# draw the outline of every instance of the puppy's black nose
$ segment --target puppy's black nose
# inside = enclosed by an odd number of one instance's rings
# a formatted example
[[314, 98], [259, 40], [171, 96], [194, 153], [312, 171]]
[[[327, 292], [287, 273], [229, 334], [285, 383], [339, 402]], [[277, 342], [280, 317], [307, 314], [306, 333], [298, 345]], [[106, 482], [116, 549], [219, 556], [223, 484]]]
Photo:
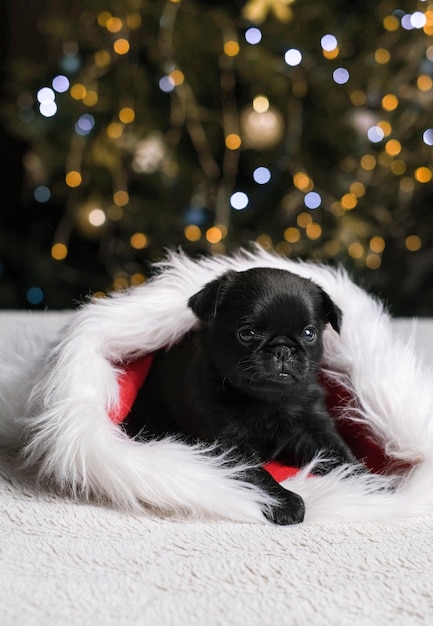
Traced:
[[295, 358], [294, 360], [296, 350], [292, 347], [286, 345], [282, 346], [277, 346], [274, 350], [274, 358], [278, 367], [282, 373], [290, 374], [292, 370], [295, 362]]
[[278, 346], [274, 349], [274, 353], [275, 357], [279, 360], [284, 361], [288, 359], [292, 356], [293, 352], [293, 348], [285, 345], [283, 346]]

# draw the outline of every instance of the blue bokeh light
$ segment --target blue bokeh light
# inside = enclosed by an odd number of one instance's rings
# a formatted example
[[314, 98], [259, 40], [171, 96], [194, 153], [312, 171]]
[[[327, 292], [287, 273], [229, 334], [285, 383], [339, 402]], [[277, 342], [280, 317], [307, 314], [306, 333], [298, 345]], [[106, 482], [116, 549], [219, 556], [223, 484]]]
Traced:
[[80, 69], [81, 65], [81, 58], [77, 55], [65, 55], [62, 59], [60, 63], [61, 68], [66, 72], [70, 74], [74, 74]]
[[44, 203], [49, 201], [51, 197], [51, 193], [50, 189], [46, 186], [45, 185], [41, 185], [37, 187], [36, 187], [34, 191], [34, 196], [35, 200], [41, 203]]
[[82, 114], [78, 120], [75, 125], [75, 132], [80, 135], [85, 136], [91, 132], [95, 125], [95, 118], [90, 114]]
[[38, 287], [32, 287], [28, 289], [26, 296], [28, 302], [33, 305], [37, 305], [41, 303], [42, 302], [44, 298], [44, 294], [42, 290]]

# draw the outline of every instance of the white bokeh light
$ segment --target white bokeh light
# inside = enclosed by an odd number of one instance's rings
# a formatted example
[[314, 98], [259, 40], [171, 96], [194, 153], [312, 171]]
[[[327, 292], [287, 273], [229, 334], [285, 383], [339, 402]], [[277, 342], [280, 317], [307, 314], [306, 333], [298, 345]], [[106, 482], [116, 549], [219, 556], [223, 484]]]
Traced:
[[55, 99], [55, 94], [53, 90], [51, 88], [47, 87], [42, 87], [44, 88], [39, 89], [37, 93], [37, 100], [42, 104], [50, 102], [53, 102]]
[[174, 90], [175, 86], [174, 80], [171, 77], [167, 76], [163, 76], [160, 80], [159, 82], [159, 86], [162, 91], [168, 93]]
[[261, 41], [262, 37], [262, 33], [259, 29], [255, 27], [250, 27], [245, 33], [245, 38], [248, 43], [252, 45], [256, 45], [257, 44]]
[[58, 75], [53, 79], [52, 84], [53, 89], [59, 93], [63, 93], [67, 91], [69, 89], [70, 83], [70, 82], [66, 76], [62, 75]]
[[55, 115], [57, 111], [57, 106], [55, 102], [53, 101], [47, 101], [42, 103], [41, 102], [39, 109], [41, 114], [45, 117], [51, 117]]
[[417, 29], [421, 29], [426, 25], [427, 21], [426, 15], [420, 11], [416, 11], [410, 16], [410, 20], [412, 27]]
[[412, 30], [414, 27], [411, 20], [412, 16], [411, 14], [407, 14], [402, 17], [401, 22], [402, 27], [406, 30]]
[[104, 224], [106, 220], [106, 216], [103, 210], [98, 208], [95, 208], [90, 211], [88, 216], [88, 220], [91, 225], [95, 227], [99, 227], [103, 225]]
[[316, 192], [310, 192], [305, 195], [304, 202], [305, 206], [310, 209], [317, 209], [320, 205], [322, 201], [321, 195]]
[[256, 183], [261, 184], [265, 184], [269, 182], [271, 178], [271, 173], [269, 169], [265, 167], [259, 167], [254, 170], [253, 174], [253, 178]]
[[328, 52], [330, 52], [336, 49], [338, 45], [338, 42], [335, 36], [330, 34], [325, 34], [321, 39], [321, 43], [322, 49]]
[[350, 75], [347, 69], [341, 67], [336, 69], [333, 73], [333, 77], [334, 81], [338, 84], [344, 84], [348, 82], [350, 77]]
[[293, 67], [296, 66], [300, 64], [302, 60], [302, 53], [297, 49], [293, 48], [288, 50], [287, 50], [285, 54], [285, 61], [288, 65]]
[[426, 145], [433, 146], [433, 130], [432, 128], [428, 128], [430, 129], [425, 130], [423, 134], [423, 140]]
[[238, 192], [233, 193], [231, 197], [230, 198], [230, 203], [232, 207], [236, 210], [241, 210], [245, 209], [248, 204], [249, 200], [249, 199], [246, 193], [238, 191]]
[[375, 125], [375, 126], [370, 127], [367, 132], [368, 139], [373, 143], [378, 143], [383, 140], [384, 136], [384, 131], [379, 126]]

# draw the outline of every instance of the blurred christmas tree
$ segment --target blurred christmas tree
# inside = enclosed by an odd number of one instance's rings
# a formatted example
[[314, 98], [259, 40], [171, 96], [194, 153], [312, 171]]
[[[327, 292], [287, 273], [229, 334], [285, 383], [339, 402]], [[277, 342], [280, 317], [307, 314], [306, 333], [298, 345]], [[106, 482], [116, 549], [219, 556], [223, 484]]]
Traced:
[[[285, 255], [345, 264], [364, 285], [386, 298], [396, 314], [433, 314], [433, 147], [433, 4], [401, 0], [309, 0], [220, 0], [49, 0], [36, 26], [44, 36], [49, 62], [35, 63], [15, 57], [9, 71], [8, 98], [1, 109], [9, 133], [26, 141], [24, 160], [26, 175], [20, 209], [9, 213], [0, 234], [4, 289], [0, 289], [1, 306], [65, 307], [90, 292], [122, 288], [145, 281], [147, 262], [161, 257], [166, 246], [181, 246], [191, 253], [230, 251], [251, 240]], [[26, 267], [26, 280], [12, 289], [10, 277], [15, 266]]]

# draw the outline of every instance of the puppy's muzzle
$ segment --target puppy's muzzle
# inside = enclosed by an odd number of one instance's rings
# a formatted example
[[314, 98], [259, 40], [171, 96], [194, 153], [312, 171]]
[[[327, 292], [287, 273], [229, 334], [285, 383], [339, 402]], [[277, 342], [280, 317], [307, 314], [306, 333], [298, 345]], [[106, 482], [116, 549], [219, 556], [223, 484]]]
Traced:
[[276, 362], [276, 366], [280, 369], [282, 374], [290, 374], [292, 371], [295, 364], [296, 358], [295, 350], [293, 348], [286, 346], [277, 346], [273, 351], [273, 355]]
[[282, 345], [272, 348], [272, 354], [274, 365], [278, 373], [292, 375], [299, 367], [298, 352], [294, 346]]

